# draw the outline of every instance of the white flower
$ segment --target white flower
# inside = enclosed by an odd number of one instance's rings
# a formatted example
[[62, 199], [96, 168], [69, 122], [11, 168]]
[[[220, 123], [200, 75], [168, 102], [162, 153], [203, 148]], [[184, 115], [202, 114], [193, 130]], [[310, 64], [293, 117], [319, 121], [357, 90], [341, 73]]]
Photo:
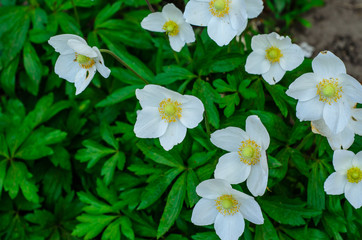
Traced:
[[197, 194], [202, 197], [194, 207], [191, 219], [192, 223], [201, 226], [213, 224], [217, 235], [223, 240], [238, 240], [244, 231], [245, 224], [244, 222], [244, 218], [253, 223], [258, 224], [263, 224], [264, 221], [260, 207], [253, 197], [233, 189], [227, 181], [220, 179], [210, 179], [200, 183], [196, 188]]
[[324, 184], [324, 189], [327, 194], [332, 195], [338, 195], [344, 193], [346, 198], [349, 202], [354, 208], [360, 208], [362, 204], [362, 151], [361, 151], [355, 155], [353, 152], [345, 150], [335, 150], [333, 157], [333, 165], [336, 172], [332, 173], [326, 180]]
[[103, 58], [98, 48], [96, 47], [91, 48], [84, 39], [78, 36], [70, 34], [62, 34], [50, 38], [48, 42], [60, 55], [57, 60], [55, 66], [55, 73], [59, 75], [59, 77], [63, 78], [70, 82], [75, 83], [76, 91], [76, 95], [82, 92], [87, 87], [94, 76], [97, 69], [101, 75], [107, 79], [110, 74], [110, 70], [104, 64]]
[[248, 57], [246, 62], [245, 69], [248, 73], [253, 74], [261, 74], [265, 81], [272, 85], [273, 85], [281, 80], [287, 71], [291, 71], [297, 67], [303, 62], [304, 58], [304, 53], [302, 49], [297, 45], [292, 43], [290, 37], [282, 37], [274, 32], [269, 34], [263, 34], [257, 35], [252, 38], [251, 46], [253, 51]]
[[259, 196], [263, 195], [267, 187], [268, 175], [268, 168], [266, 152], [270, 142], [270, 138], [266, 129], [260, 120], [255, 114], [246, 118], [246, 132], [239, 128], [234, 127], [230, 127], [214, 132], [211, 136], [211, 142], [218, 147], [230, 152], [224, 155], [220, 158], [214, 173], [216, 179], [224, 179], [233, 184], [237, 184], [243, 182], [247, 179], [247, 186], [250, 192], [255, 196]]
[[328, 51], [322, 51], [312, 62], [313, 73], [308, 73], [304, 74], [298, 78], [291, 84], [286, 92], [287, 95], [299, 100], [296, 109], [296, 116], [302, 121], [314, 121], [323, 119], [333, 134], [340, 133], [347, 125], [351, 117], [351, 105], [358, 103], [362, 103], [362, 86], [356, 79], [346, 74], [346, 68], [342, 61], [332, 53]]
[[202, 26], [207, 26], [208, 35], [220, 46], [227, 45], [236, 36], [241, 34], [245, 29], [247, 25], [247, 20], [258, 16], [263, 9], [263, 0], [191, 0], [186, 4], [184, 15], [187, 22], [193, 25]]
[[186, 43], [190, 43], [195, 41], [195, 36], [192, 28], [190, 24], [186, 23], [182, 13], [174, 4], [171, 3], [164, 6], [161, 12], [152, 13], [142, 20], [141, 25], [144, 29], [156, 32], [165, 32], [169, 37], [170, 44], [173, 50], [179, 52]]
[[136, 89], [136, 96], [140, 103], [142, 110], [137, 111], [137, 120], [134, 127], [134, 131], [137, 137], [142, 138], [159, 138], [161, 146], [167, 151], [173, 148], [174, 145], [182, 142], [185, 137], [187, 128], [194, 128], [202, 121], [203, 117], [204, 107], [201, 101], [196, 97], [188, 95], [182, 95], [178, 93], [157, 85], [147, 85], [142, 89]]
[[351, 116], [345, 128], [339, 133], [335, 134], [330, 130], [326, 124], [323, 119], [311, 122], [313, 132], [321, 135], [327, 137], [329, 144], [333, 150], [341, 149], [348, 149], [353, 143], [355, 134], [362, 135], [362, 109], [352, 108], [351, 112]]

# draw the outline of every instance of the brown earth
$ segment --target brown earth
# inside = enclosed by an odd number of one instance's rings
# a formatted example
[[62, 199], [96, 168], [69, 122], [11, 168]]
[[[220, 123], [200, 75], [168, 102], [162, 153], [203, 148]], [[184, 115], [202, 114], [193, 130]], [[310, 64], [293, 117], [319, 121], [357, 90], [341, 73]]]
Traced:
[[328, 50], [332, 52], [344, 61], [347, 69], [347, 73], [362, 82], [362, 0], [325, 0], [325, 6], [311, 10], [307, 13], [303, 17], [312, 23], [312, 28], [302, 28], [292, 30], [292, 34], [298, 44], [305, 42], [314, 47], [313, 58], [322, 50]]

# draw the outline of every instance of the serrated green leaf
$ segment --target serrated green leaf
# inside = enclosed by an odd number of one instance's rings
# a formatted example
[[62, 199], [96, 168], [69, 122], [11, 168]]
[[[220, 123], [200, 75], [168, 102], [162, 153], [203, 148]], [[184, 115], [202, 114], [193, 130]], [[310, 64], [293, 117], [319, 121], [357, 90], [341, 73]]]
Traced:
[[115, 216], [97, 215], [93, 215], [83, 214], [81, 216], [77, 217], [77, 220], [81, 222], [80, 224], [76, 225], [76, 227], [72, 233], [72, 235], [79, 237], [84, 237], [85, 240], [91, 239], [95, 238], [98, 234], [100, 234], [107, 225], [117, 217]]
[[293, 226], [299, 226], [305, 224], [304, 218], [309, 218], [317, 216], [322, 213], [320, 210], [305, 208], [306, 204], [296, 199], [288, 199], [284, 197], [269, 197], [268, 200], [264, 199], [263, 200], [259, 199], [259, 202], [263, 210], [272, 218], [276, 221], [282, 224], [285, 224]]
[[206, 163], [216, 154], [217, 150], [216, 149], [214, 150], [205, 152], [207, 153], [205, 154], [204, 152], [194, 153], [188, 160], [188, 167], [193, 169], [198, 167]]
[[120, 219], [121, 230], [122, 234], [128, 238], [129, 239], [134, 240], [135, 238], [135, 234], [132, 227], [132, 223], [130, 219], [129, 218], [125, 216], [121, 216]]
[[182, 172], [182, 170], [178, 168], [174, 168], [167, 171], [163, 174], [159, 176], [147, 185], [147, 186], [144, 190], [141, 196], [141, 202], [137, 209], [139, 210], [144, 209], [148, 207], [161, 197], [161, 196], [174, 179]]
[[116, 104], [133, 97], [135, 96], [135, 90], [144, 87], [141, 85], [133, 85], [131, 86], [127, 86], [116, 90], [104, 99], [98, 103], [97, 102], [96, 107], [103, 107], [110, 106]]
[[165, 234], [171, 227], [180, 213], [182, 208], [186, 191], [186, 172], [184, 172], [177, 180], [172, 187], [167, 198], [167, 200], [166, 205], [159, 224], [157, 232], [157, 238], [159, 238]]
[[325, 233], [317, 229], [310, 228], [306, 228], [290, 229], [283, 228], [284, 233], [285, 232], [294, 239], [299, 240], [311, 239], [316, 240], [326, 240], [330, 239], [328, 235]]
[[92, 167], [102, 158], [108, 155], [116, 152], [116, 150], [109, 148], [105, 147], [102, 145], [98, 143], [91, 140], [86, 140], [81, 143], [87, 148], [78, 150], [75, 156], [76, 159], [81, 161], [82, 162], [88, 162], [87, 167], [87, 168], [91, 168]]
[[255, 240], [279, 240], [276, 230], [271, 222], [268, 217], [264, 214], [263, 215], [264, 219], [264, 223], [261, 225], [256, 225], [256, 227]]
[[151, 145], [146, 144], [144, 141], [138, 141], [137, 146], [145, 155], [156, 163], [172, 167], [181, 168], [183, 169], [184, 167], [180, 162], [175, 159], [176, 156], [174, 156], [171, 154], [163, 150], [158, 149]]
[[325, 178], [326, 180], [328, 174], [325, 168], [320, 161], [316, 161], [312, 163], [311, 168], [310, 174], [308, 178], [307, 196], [307, 200], [308, 206], [317, 209], [321, 209], [321, 210], [325, 208], [325, 201], [324, 186]]
[[68, 15], [67, 13], [63, 12], [57, 12], [56, 15], [56, 19], [57, 19], [61, 29], [62, 29], [63, 32], [70, 34], [74, 34], [80, 36], [82, 36], [83, 35], [80, 29], [79, 25], [74, 18]]
[[192, 239], [195, 240], [218, 240], [220, 239], [216, 234], [215, 232], [204, 232], [200, 233], [196, 233], [196, 234], [191, 236]]
[[169, 66], [164, 66], [163, 69], [164, 72], [157, 75], [156, 75], [153, 83], [161, 85], [164, 85], [172, 83], [179, 80], [188, 80], [192, 79], [196, 77], [193, 73], [186, 69], [175, 65], [171, 65]]
[[105, 162], [102, 168], [101, 172], [101, 176], [104, 176], [104, 181], [107, 186], [110, 184], [113, 179], [114, 173], [117, 166], [121, 170], [123, 169], [125, 162], [125, 156], [123, 152], [118, 152], [115, 154], [109, 159]]
[[5, 93], [11, 96], [14, 96], [15, 94], [15, 77], [16, 75], [20, 57], [16, 57], [11, 61], [5, 69], [4, 68], [0, 75], [0, 81], [2, 89], [6, 92]]
[[100, 11], [99, 12], [96, 17], [95, 22], [95, 28], [98, 28], [98, 24], [99, 25], [114, 15], [120, 8], [122, 4], [122, 2], [117, 2], [112, 5], [108, 4]]
[[100, 132], [103, 140], [106, 141], [106, 142], [117, 150], [119, 149], [118, 143], [114, 137], [114, 136], [110, 127], [106, 122], [102, 122], [100, 128]]
[[2, 160], [0, 163], [0, 198], [1, 196], [2, 190], [4, 183], [6, 175], [6, 171], [8, 163], [8, 161], [6, 160]]
[[104, 231], [102, 235], [102, 236], [101, 240], [119, 240], [121, 239], [120, 224], [121, 219], [119, 217], [118, 219], [109, 224]]
[[196, 187], [199, 183], [200, 182], [197, 176], [193, 170], [191, 168], [188, 172], [187, 170], [187, 196], [188, 202], [189, 207], [193, 207], [197, 202], [199, 199], [199, 198], [196, 192]]
[[288, 110], [287, 105], [285, 99], [285, 98], [289, 97], [285, 94], [285, 90], [287, 90], [280, 85], [271, 85], [267, 83], [264, 84], [264, 85], [272, 97], [275, 103], [281, 112], [284, 117], [286, 117], [288, 114]]
[[90, 193], [80, 192], [77, 193], [77, 194], [81, 202], [88, 204], [88, 206], [86, 206], [82, 209], [88, 213], [93, 214], [98, 214], [109, 213], [113, 212], [113, 208], [108, 204], [98, 199]]

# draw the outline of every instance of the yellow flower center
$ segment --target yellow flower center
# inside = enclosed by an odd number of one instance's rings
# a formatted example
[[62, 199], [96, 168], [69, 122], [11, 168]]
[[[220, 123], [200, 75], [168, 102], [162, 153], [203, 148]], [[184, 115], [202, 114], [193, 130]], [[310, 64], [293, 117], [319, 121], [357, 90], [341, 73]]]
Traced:
[[253, 140], [247, 140], [241, 142], [241, 146], [239, 148], [238, 155], [239, 153], [240, 160], [246, 164], [250, 165], [254, 165], [258, 163], [260, 160], [261, 155], [260, 150], [260, 146]]
[[362, 179], [362, 171], [357, 167], [354, 167], [350, 168], [347, 172], [347, 180], [352, 183], [359, 183]]
[[166, 31], [166, 35], [167, 34], [170, 36], [174, 36], [178, 34], [179, 32], [179, 26], [174, 21], [170, 20], [168, 21], [164, 24], [163, 29], [164, 30]]
[[324, 79], [316, 86], [317, 88], [317, 93], [319, 96], [319, 101], [322, 101], [327, 103], [330, 104], [333, 102], [337, 102], [342, 96], [342, 88], [338, 83], [338, 79], [331, 78], [329, 79]]
[[281, 57], [284, 55], [282, 54], [280, 49], [276, 47], [273, 46], [269, 48], [266, 51], [266, 57], [270, 62], [271, 63], [279, 62]]
[[230, 0], [213, 0], [209, 2], [209, 9], [212, 15], [218, 17], [223, 17], [229, 13], [229, 8]]
[[168, 98], [161, 101], [158, 108], [161, 118], [165, 120], [167, 122], [174, 122], [178, 119], [181, 118], [182, 108], [180, 107], [181, 103], [176, 102], [178, 101], [173, 101], [169, 98]]
[[233, 215], [239, 211], [239, 205], [237, 200], [232, 197], [234, 196], [230, 195], [222, 195], [215, 200], [216, 204], [215, 204], [217, 209], [221, 214], [226, 215]]
[[76, 53], [75, 52], [75, 57], [74, 61], [79, 63], [79, 65], [83, 68], [88, 69], [92, 67], [95, 63], [95, 61], [91, 58], [87, 57], [87, 56]]

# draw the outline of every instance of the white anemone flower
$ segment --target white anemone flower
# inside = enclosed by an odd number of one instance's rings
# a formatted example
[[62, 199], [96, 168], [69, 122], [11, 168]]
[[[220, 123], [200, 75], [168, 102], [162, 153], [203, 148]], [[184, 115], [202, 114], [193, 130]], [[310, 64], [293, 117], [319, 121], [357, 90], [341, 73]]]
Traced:
[[204, 107], [201, 101], [196, 97], [188, 95], [182, 95], [178, 93], [157, 85], [147, 85], [142, 89], [136, 89], [136, 96], [140, 103], [142, 110], [137, 111], [137, 119], [134, 127], [134, 131], [137, 137], [142, 138], [159, 138], [161, 146], [167, 151], [173, 148], [174, 145], [182, 142], [185, 137], [187, 128], [194, 128], [202, 121], [203, 117]]
[[265, 81], [272, 85], [273, 85], [281, 80], [287, 71], [290, 71], [296, 68], [303, 62], [304, 58], [304, 53], [302, 49], [296, 44], [292, 44], [291, 40], [287, 35], [286, 37], [280, 36], [274, 32], [269, 34], [263, 34], [257, 35], [252, 38], [251, 45], [253, 52], [251, 52], [246, 61], [245, 69], [248, 73], [253, 74], [257, 74], [262, 75]]
[[246, 28], [248, 19], [257, 17], [263, 10], [263, 0], [191, 0], [186, 4], [184, 15], [187, 22], [193, 25], [200, 26], [207, 26], [208, 35], [220, 46], [227, 45], [236, 36], [241, 34]]
[[340, 133], [347, 125], [351, 117], [351, 105], [358, 103], [362, 103], [362, 86], [356, 79], [346, 74], [346, 69], [344, 64], [339, 58], [329, 51], [322, 51], [312, 62], [313, 73], [305, 73], [294, 81], [286, 92], [287, 95], [299, 100], [296, 109], [296, 116], [302, 121], [314, 121], [323, 119], [330, 130], [334, 134]]
[[340, 133], [335, 134], [330, 130], [326, 124], [323, 119], [311, 122], [312, 130], [313, 132], [321, 135], [327, 137], [328, 142], [333, 150], [341, 149], [348, 149], [353, 143], [355, 134], [362, 135], [362, 109], [352, 108], [351, 112], [351, 116], [347, 125]]
[[174, 4], [170, 3], [165, 5], [162, 10], [162, 12], [158, 12], [152, 13], [142, 20], [141, 25], [144, 29], [156, 32], [164, 32], [168, 35], [171, 47], [175, 52], [180, 52], [185, 43], [191, 43], [195, 41], [195, 36], [192, 28], [190, 24], [186, 23], [182, 13]]
[[245, 225], [244, 218], [253, 223], [258, 224], [263, 224], [264, 220], [260, 207], [253, 197], [233, 189], [227, 181], [220, 179], [210, 179], [200, 183], [196, 188], [197, 194], [202, 197], [194, 207], [192, 214], [191, 221], [193, 224], [201, 226], [213, 224], [217, 235], [219, 236], [221, 240], [237, 240], [243, 234]]
[[327, 194], [332, 195], [339, 195], [344, 193], [346, 198], [353, 207], [357, 209], [362, 206], [362, 151], [361, 151], [355, 155], [353, 152], [345, 150], [335, 150], [333, 157], [333, 165], [336, 172], [332, 173], [326, 180], [324, 184], [324, 189]]
[[70, 82], [75, 84], [76, 90], [76, 95], [82, 92], [87, 87], [94, 76], [97, 69], [103, 77], [108, 78], [110, 74], [110, 69], [105, 66], [103, 58], [98, 48], [96, 47], [90, 47], [84, 39], [76, 35], [70, 34], [62, 34], [50, 38], [48, 42], [55, 50], [55, 51], [60, 53], [55, 65], [55, 73], [59, 75], [59, 77], [65, 79]]
[[215, 131], [211, 136], [211, 142], [218, 147], [230, 152], [220, 158], [214, 173], [215, 178], [220, 179], [224, 179], [233, 184], [237, 184], [243, 182], [247, 179], [247, 186], [250, 192], [255, 196], [259, 196], [263, 195], [267, 187], [268, 175], [268, 166], [266, 152], [270, 142], [270, 138], [266, 129], [260, 120], [255, 114], [246, 118], [246, 131], [236, 127], [228, 127], [224, 129]]

